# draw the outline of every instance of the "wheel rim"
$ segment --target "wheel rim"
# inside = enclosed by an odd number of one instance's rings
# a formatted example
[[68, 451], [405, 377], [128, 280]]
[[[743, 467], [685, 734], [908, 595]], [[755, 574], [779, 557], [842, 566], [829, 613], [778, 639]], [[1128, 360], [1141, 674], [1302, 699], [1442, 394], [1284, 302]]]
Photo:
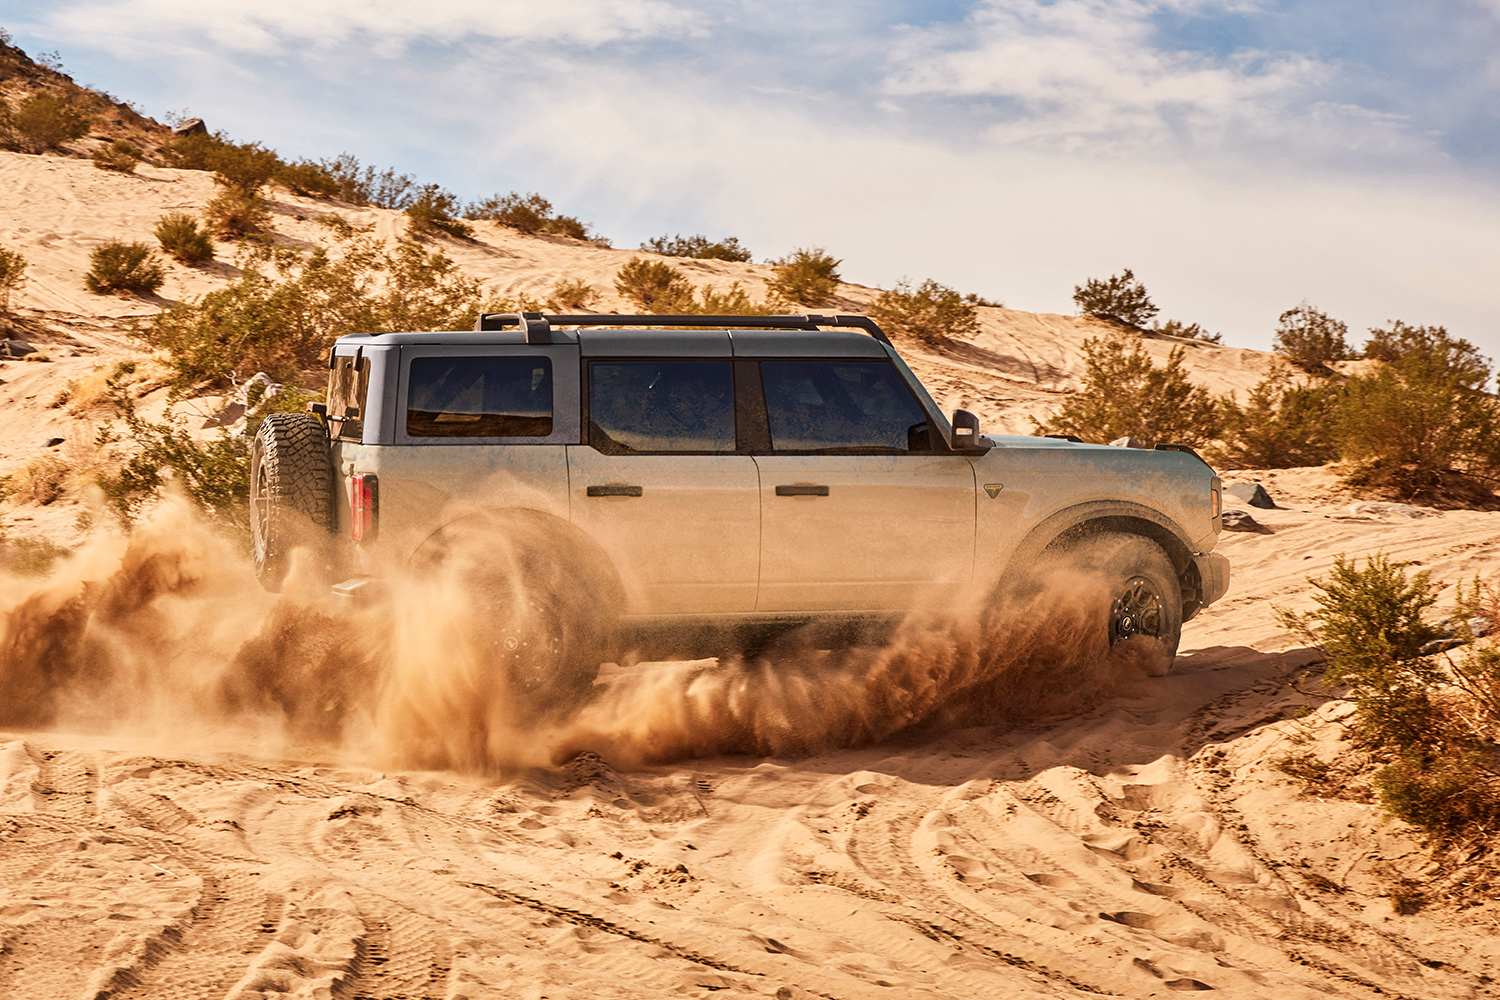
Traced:
[[269, 515], [269, 504], [267, 499], [268, 485], [264, 465], [257, 467], [251, 502], [253, 523], [255, 530], [253, 534], [254, 539], [258, 544], [263, 546], [266, 535]]
[[1139, 636], [1160, 637], [1163, 617], [1161, 599], [1150, 581], [1144, 577], [1136, 576], [1126, 581], [1112, 604], [1110, 618], [1110, 643]]

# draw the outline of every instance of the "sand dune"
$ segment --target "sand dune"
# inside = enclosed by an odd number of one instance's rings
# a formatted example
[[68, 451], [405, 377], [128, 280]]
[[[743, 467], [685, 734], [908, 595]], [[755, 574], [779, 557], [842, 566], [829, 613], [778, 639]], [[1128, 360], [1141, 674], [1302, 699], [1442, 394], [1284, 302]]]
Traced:
[[[1146, 997], [1207, 990], [1234, 997], [1494, 996], [1500, 963], [1494, 896], [1466, 885], [1489, 877], [1483, 852], [1439, 872], [1416, 835], [1365, 800], [1314, 798], [1274, 765], [1291, 752], [1350, 761], [1346, 703], [1302, 695], [1286, 681], [1314, 657], [1276, 627], [1272, 606], [1308, 607], [1307, 576], [1325, 573], [1338, 553], [1389, 552], [1449, 582], [1492, 568], [1500, 551], [1500, 513], [1357, 516], [1328, 469], [1238, 474], [1264, 483], [1283, 507], [1255, 513], [1272, 534], [1226, 534], [1220, 544], [1235, 566], [1231, 595], [1186, 627], [1177, 673], [1154, 680], [1121, 673], [1088, 698], [1044, 670], [1020, 675], [983, 725], [934, 722], [888, 737], [834, 729], [820, 747], [778, 756], [725, 753], [728, 736], [682, 742], [670, 713], [621, 713], [641, 689], [687, 698], [736, 664], [629, 664], [604, 671], [589, 724], [518, 729], [483, 774], [419, 770], [369, 703], [308, 700], [308, 708], [348, 714], [320, 741], [266, 705], [236, 710], [222, 695], [246, 641], [282, 621], [240, 557], [171, 511], [129, 543], [96, 528], [84, 552], [49, 581], [0, 580], [9, 661], [0, 754], [0, 996], [33, 998], [408, 997]], [[16, 299], [28, 332], [53, 360], [0, 362], [0, 475], [45, 453], [48, 437], [88, 439], [107, 415], [53, 405], [63, 385], [137, 353], [123, 321], [233, 281], [233, 268], [173, 268], [161, 302], [91, 297], [78, 284], [90, 247], [106, 237], [142, 239], [163, 210], [197, 210], [214, 192], [205, 174], [143, 167], [135, 178], [102, 173], [84, 161], [0, 154], [0, 240], [32, 260], [32, 281]], [[976, 409], [992, 429], [1022, 430], [1080, 384], [1083, 340], [1107, 331], [1089, 320], [986, 307], [979, 337], [941, 353], [911, 348], [913, 366], [946, 405]], [[479, 226], [477, 241], [441, 245], [495, 295], [543, 295], [559, 277], [583, 277], [604, 291], [600, 308], [625, 310], [610, 282], [629, 252]], [[401, 232], [400, 214], [277, 195], [277, 229], [287, 241], [316, 239], [315, 215], [334, 211], [391, 239]], [[1185, 362], [1216, 393], [1248, 389], [1272, 363], [1260, 352], [1189, 343]], [[7, 503], [5, 529], [77, 541], [79, 497], [44, 506]], [[770, 271], [761, 265], [679, 261], [700, 282], [740, 281], [758, 296]], [[833, 703], [834, 694], [812, 662], [784, 661], [804, 710]], [[38, 650], [24, 693], [13, 665], [23, 642]], [[906, 667], [948, 663], [941, 635]], [[868, 304], [876, 290], [843, 285], [840, 310]], [[1415, 884], [1426, 905], [1397, 908]], [[1145, 341], [1161, 357], [1177, 342]]]

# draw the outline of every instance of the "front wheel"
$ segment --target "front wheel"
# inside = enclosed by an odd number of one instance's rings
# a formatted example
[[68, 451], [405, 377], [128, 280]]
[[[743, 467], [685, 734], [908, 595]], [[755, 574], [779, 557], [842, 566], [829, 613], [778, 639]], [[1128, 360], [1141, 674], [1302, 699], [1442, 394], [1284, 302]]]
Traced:
[[1075, 552], [1076, 565], [1098, 573], [1104, 589], [1095, 599], [1107, 638], [1110, 658], [1135, 663], [1148, 674], [1159, 677], [1170, 672], [1180, 640], [1182, 621], [1181, 585], [1173, 563], [1158, 543], [1137, 535], [1107, 533], [1082, 543]]

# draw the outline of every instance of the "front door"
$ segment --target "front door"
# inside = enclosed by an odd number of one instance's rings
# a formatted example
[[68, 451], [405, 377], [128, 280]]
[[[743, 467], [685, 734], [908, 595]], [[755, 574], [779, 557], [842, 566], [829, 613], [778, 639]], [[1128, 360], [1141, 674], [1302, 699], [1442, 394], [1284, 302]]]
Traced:
[[925, 413], [889, 361], [845, 359], [800, 359], [760, 362], [771, 441], [771, 453], [757, 456], [761, 487], [761, 553], [758, 611], [892, 610], [954, 604], [971, 578], [973, 561], [976, 482], [971, 461], [933, 446]]
[[586, 444], [568, 447], [571, 520], [596, 539], [613, 559], [626, 587], [629, 614], [733, 613], [754, 611], [758, 577], [760, 504], [758, 471], [752, 456], [737, 453], [732, 363], [729, 359], [589, 360]]

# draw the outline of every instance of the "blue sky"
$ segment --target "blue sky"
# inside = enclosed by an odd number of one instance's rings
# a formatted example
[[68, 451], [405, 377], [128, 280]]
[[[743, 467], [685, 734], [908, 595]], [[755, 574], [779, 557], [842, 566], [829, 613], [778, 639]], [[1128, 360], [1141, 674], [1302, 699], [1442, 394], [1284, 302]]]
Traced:
[[1353, 340], [1392, 319], [1440, 325], [1500, 354], [1500, 0], [1049, 0], [959, 0], [816, 5], [786, 0], [432, 0], [422, 5], [385, 0], [50, 0], [0, 0], [0, 22], [28, 52], [58, 51], [68, 73], [160, 117], [183, 110], [240, 140], [261, 140], [291, 158], [344, 152], [443, 184], [467, 200], [514, 190], [539, 192], [626, 248], [667, 232], [737, 235], [761, 259], [813, 244], [831, 249], [848, 279], [878, 285], [927, 277], [1028, 310], [1071, 312], [1072, 285], [1131, 267], [1167, 317], [1200, 322], [1239, 346], [1268, 347], [1278, 313], [1306, 299], [1349, 323]]

